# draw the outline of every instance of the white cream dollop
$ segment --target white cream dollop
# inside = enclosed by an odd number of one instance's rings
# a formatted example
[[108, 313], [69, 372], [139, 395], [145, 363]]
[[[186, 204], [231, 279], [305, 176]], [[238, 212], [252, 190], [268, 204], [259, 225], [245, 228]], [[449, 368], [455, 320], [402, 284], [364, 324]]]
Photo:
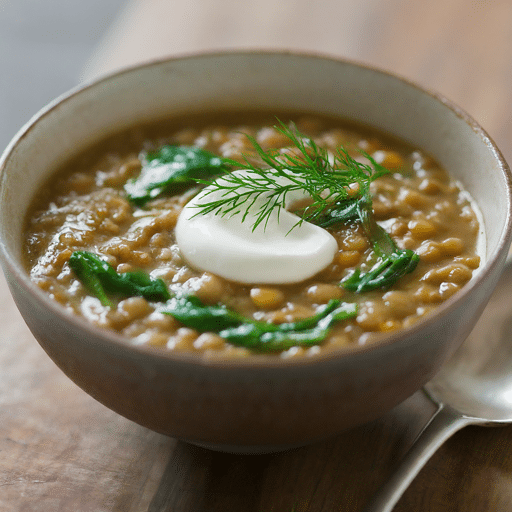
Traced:
[[[331, 263], [338, 249], [336, 240], [324, 229], [305, 221], [296, 227], [299, 217], [283, 209], [278, 213], [277, 209], [273, 210], [265, 226], [261, 224], [253, 231], [253, 225], [256, 213], [264, 201], [265, 197], [261, 197], [251, 206], [248, 217], [242, 223], [241, 214], [230, 216], [215, 215], [214, 213], [198, 214], [200, 205], [220, 198], [225, 192], [221, 190], [213, 190], [211, 186], [205, 188], [186, 205], [179, 216], [175, 232], [178, 246], [185, 260], [195, 268], [213, 273], [227, 279], [248, 284], [282, 284], [299, 282], [312, 277]], [[285, 207], [298, 200], [307, 197], [302, 191], [287, 195]], [[239, 174], [248, 171], [234, 171]], [[285, 182], [288, 178], [279, 178]]]

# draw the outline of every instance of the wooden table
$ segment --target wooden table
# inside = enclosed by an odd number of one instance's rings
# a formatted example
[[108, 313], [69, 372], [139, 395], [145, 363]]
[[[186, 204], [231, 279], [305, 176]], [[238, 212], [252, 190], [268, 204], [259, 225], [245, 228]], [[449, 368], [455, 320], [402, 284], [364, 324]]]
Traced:
[[[214, 453], [153, 433], [111, 412], [76, 387], [48, 358], [27, 330], [2, 280], [0, 284], [0, 323], [2, 330], [0, 349], [0, 512], [134, 512], [138, 511], [301, 512], [359, 511], [388, 476], [433, 410], [427, 401], [417, 395], [381, 419], [315, 445], [275, 455], [245, 456]], [[148, 58], [222, 48], [282, 48], [315, 51], [362, 61], [393, 71], [439, 91], [470, 112], [487, 130], [512, 162], [512, 1], [434, 0], [427, 2], [400, 0], [327, 0], [320, 2], [297, 0], [242, 2], [238, 0], [139, 0], [130, 3], [83, 73], [87, 78]], [[469, 427], [455, 435], [436, 453], [396, 506], [396, 512], [458, 511], [471, 512], [510, 512], [512, 508], [512, 427], [496, 429]]]

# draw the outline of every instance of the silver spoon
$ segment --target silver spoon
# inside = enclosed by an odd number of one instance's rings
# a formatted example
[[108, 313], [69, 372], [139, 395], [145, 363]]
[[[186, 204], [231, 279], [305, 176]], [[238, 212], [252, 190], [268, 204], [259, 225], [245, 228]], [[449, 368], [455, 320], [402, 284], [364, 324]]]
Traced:
[[393, 475], [378, 492], [364, 511], [369, 512], [390, 512], [405, 490], [437, 449], [453, 434], [467, 425], [498, 426], [505, 425], [512, 422], [512, 261], [509, 259], [495, 291], [477, 324], [469, 337], [437, 375], [419, 393], [425, 393], [438, 407], [434, 415], [419, 435]]

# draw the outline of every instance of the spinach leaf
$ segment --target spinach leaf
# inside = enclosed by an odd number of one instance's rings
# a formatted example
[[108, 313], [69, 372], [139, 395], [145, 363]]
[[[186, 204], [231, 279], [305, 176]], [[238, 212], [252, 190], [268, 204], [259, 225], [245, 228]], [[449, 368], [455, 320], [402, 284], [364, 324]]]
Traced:
[[246, 319], [223, 305], [206, 306], [195, 296], [189, 295], [187, 296], [175, 297], [166, 304], [162, 312], [171, 315], [186, 326], [190, 327], [203, 332], [209, 331], [214, 332], [218, 332], [223, 329], [238, 325]]
[[419, 260], [419, 256], [410, 249], [397, 251], [379, 258], [374, 266], [368, 271], [363, 274], [358, 268], [347, 277], [343, 281], [344, 288], [358, 293], [381, 288], [388, 288], [404, 275], [413, 271]]
[[357, 313], [357, 304], [342, 303], [337, 300], [332, 300], [321, 308], [317, 314], [300, 321], [280, 324], [272, 324], [247, 318], [223, 306], [206, 306], [195, 296], [183, 296], [172, 300], [160, 311], [172, 316], [185, 325], [201, 332], [214, 332], [234, 345], [241, 346], [260, 352], [273, 352], [285, 350], [293, 346], [310, 346], [320, 344], [327, 336], [331, 327], [334, 322], [345, 320], [354, 317]]
[[343, 288], [359, 293], [379, 289], [386, 289], [390, 287], [399, 279], [416, 268], [420, 257], [413, 251], [409, 249], [403, 250], [399, 248], [391, 237], [376, 221], [373, 214], [371, 198], [368, 191], [360, 197], [345, 201], [325, 213], [319, 220], [318, 225], [325, 228], [341, 223], [345, 223], [356, 220], [360, 222], [368, 238], [377, 257], [375, 263], [369, 271], [362, 273], [358, 268], [342, 281]]
[[197, 179], [206, 179], [228, 171], [224, 160], [207, 151], [197, 147], [165, 145], [155, 152], [149, 153], [145, 156], [141, 174], [135, 179], [129, 180], [124, 187], [129, 199], [138, 206], [143, 206], [147, 202], [161, 195], [182, 189], [195, 183]]
[[84, 251], [74, 251], [69, 260], [69, 264], [78, 278], [90, 292], [98, 298], [104, 306], [113, 306], [108, 295], [115, 295], [124, 297], [141, 296], [151, 301], [165, 301], [169, 299], [170, 295], [164, 282], [160, 279], [153, 279], [143, 271], [122, 273], [117, 273], [112, 266], [92, 253]]
[[339, 226], [341, 224], [346, 224], [352, 221], [355, 221], [359, 219], [359, 211], [360, 205], [358, 204], [363, 198], [352, 198], [337, 202], [335, 206], [327, 209], [315, 218], [314, 223], [315, 224], [323, 228], [327, 228]]
[[[269, 324], [262, 322], [245, 323], [237, 327], [226, 329], [218, 334], [233, 344], [246, 347], [261, 352], [270, 352], [286, 350], [294, 346], [302, 346], [306, 347], [320, 344], [328, 336], [331, 327], [335, 322], [349, 319], [357, 315], [357, 305], [350, 303], [341, 303], [337, 301], [331, 301], [325, 309], [320, 313], [302, 321], [290, 323], [276, 324]], [[313, 319], [318, 320], [315, 325]]]

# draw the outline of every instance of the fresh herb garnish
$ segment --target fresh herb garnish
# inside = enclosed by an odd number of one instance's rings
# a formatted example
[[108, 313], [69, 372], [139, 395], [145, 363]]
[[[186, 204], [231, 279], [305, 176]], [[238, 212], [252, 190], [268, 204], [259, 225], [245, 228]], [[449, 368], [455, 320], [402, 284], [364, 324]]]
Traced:
[[221, 198], [212, 201], [202, 200], [198, 214], [242, 215], [242, 222], [246, 220], [248, 213], [259, 198], [263, 199], [261, 207], [257, 210], [253, 224], [253, 229], [266, 224], [271, 214], [285, 207], [287, 196], [299, 190], [310, 196], [311, 202], [302, 212], [298, 224], [305, 220], [317, 224], [316, 220], [325, 216], [326, 212], [334, 209], [352, 198], [356, 198], [368, 188], [370, 183], [389, 171], [366, 155], [372, 165], [357, 161], [349, 155], [348, 151], [341, 147], [331, 154], [324, 148], [318, 147], [314, 141], [301, 135], [295, 127], [291, 129], [281, 122], [276, 128], [282, 134], [289, 138], [293, 146], [298, 150], [298, 154], [288, 153], [273, 149], [265, 151], [252, 136], [247, 136], [264, 165], [260, 167], [255, 165], [245, 156], [242, 163], [226, 158], [226, 164], [247, 172], [226, 174], [220, 179], [211, 183], [201, 180], [197, 181], [203, 184], [212, 186], [204, 194], [206, 200], [209, 194], [221, 191]]
[[195, 185], [197, 179], [209, 178], [228, 171], [223, 159], [198, 147], [165, 145], [155, 152], [147, 153], [143, 159], [143, 165], [140, 175], [135, 179], [129, 180], [125, 185], [125, 190], [129, 199], [136, 205], [141, 206], [163, 194], [179, 190], [191, 185]]
[[334, 300], [319, 308], [317, 314], [299, 321], [279, 324], [273, 324], [244, 317], [222, 305], [206, 306], [196, 296], [183, 296], [174, 298], [165, 305], [161, 312], [172, 316], [185, 325], [201, 332], [214, 332], [234, 345], [245, 347], [257, 352], [275, 352], [285, 350], [294, 346], [312, 346], [321, 343], [327, 336], [333, 323], [354, 317], [357, 313], [357, 305]]
[[165, 301], [171, 298], [164, 282], [160, 279], [153, 279], [142, 271], [136, 272], [117, 273], [112, 266], [92, 253], [84, 251], [74, 251], [69, 260], [69, 265], [75, 273], [78, 278], [91, 293], [98, 298], [103, 306], [113, 306], [108, 296], [112, 295], [124, 297], [141, 296], [151, 301]]
[[327, 228], [353, 221], [360, 221], [376, 255], [376, 262], [368, 272], [355, 271], [341, 283], [345, 288], [359, 293], [379, 288], [388, 288], [404, 275], [413, 271], [420, 258], [411, 250], [402, 250], [376, 221], [373, 214], [370, 182], [390, 172], [369, 155], [361, 152], [369, 163], [357, 161], [342, 146], [331, 154], [325, 148], [319, 148], [314, 141], [300, 134], [294, 126], [290, 129], [282, 122], [276, 129], [290, 139], [298, 154], [282, 153], [277, 150], [264, 151], [254, 138], [248, 137], [265, 166], [257, 167], [246, 158], [243, 163], [228, 161], [229, 165], [243, 169], [247, 173], [223, 175], [222, 180], [214, 181], [204, 196], [214, 192], [221, 192], [221, 198], [209, 202], [203, 201], [197, 214], [241, 215], [241, 222], [246, 220], [252, 207], [260, 197], [264, 200], [256, 212], [253, 229], [261, 224], [266, 225], [271, 214], [285, 207], [287, 195], [298, 190], [306, 192], [311, 198], [311, 203], [301, 212], [298, 224], [305, 220], [322, 227]]

